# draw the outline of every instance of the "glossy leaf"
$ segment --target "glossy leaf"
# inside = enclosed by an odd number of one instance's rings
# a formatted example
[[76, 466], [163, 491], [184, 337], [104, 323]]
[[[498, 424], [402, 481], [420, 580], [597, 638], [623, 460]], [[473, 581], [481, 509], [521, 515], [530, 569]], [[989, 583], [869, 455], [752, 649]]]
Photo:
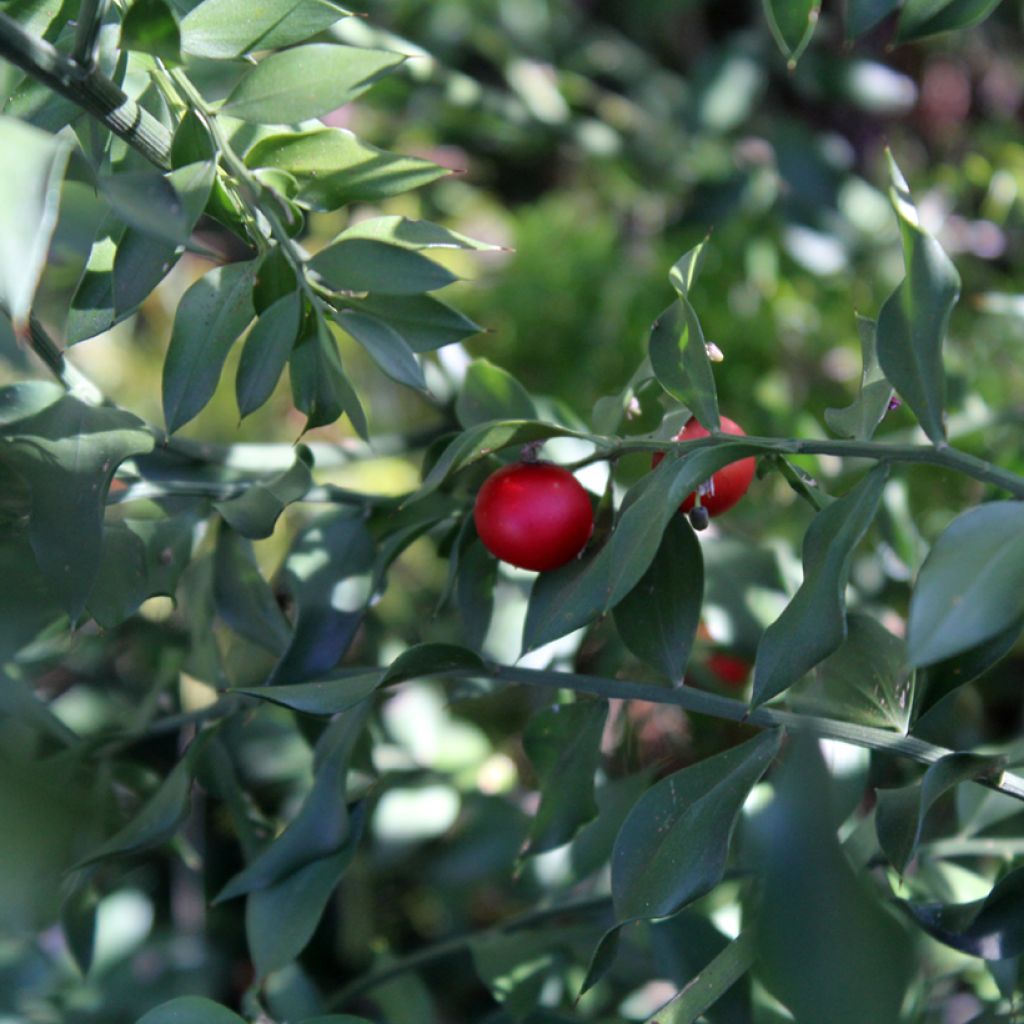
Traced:
[[906, 0], [902, 8], [896, 35], [896, 41], [903, 44], [942, 33], [965, 29], [981, 23], [997, 8], [1001, 0]]
[[793, 68], [809, 44], [817, 24], [822, 0], [762, 0], [768, 24], [775, 41], [790, 67]]
[[460, 424], [465, 429], [495, 420], [532, 419], [537, 418], [537, 411], [530, 395], [511, 374], [483, 358], [473, 360], [467, 368], [455, 406], [455, 412]]
[[359, 48], [330, 43], [319, 43], [294, 47], [268, 56], [246, 73], [229, 95], [220, 109], [223, 113], [245, 121], [269, 124], [296, 123], [326, 114], [353, 100], [405, 59], [402, 55], [385, 51]]
[[181, 27], [184, 51], [197, 56], [219, 59], [233, 58], [254, 51], [279, 49], [301, 42], [330, 27], [349, 12], [331, 0], [246, 0], [243, 7], [237, 0], [205, 0], [192, 8], [182, 21]]
[[3, 183], [4, 197], [0, 209], [0, 303], [6, 310], [19, 331], [26, 324], [57, 220], [62, 182], [72, 146], [71, 138], [64, 136], [56, 137], [11, 117], [0, 117], [0, 179]]
[[684, 516], [675, 516], [669, 521], [654, 559], [642, 578], [614, 609], [616, 627], [626, 646], [639, 658], [656, 668], [673, 683], [681, 682], [690, 655], [700, 618], [704, 584], [703, 563], [700, 544]]
[[877, 361], [876, 344], [876, 323], [869, 319], [858, 315], [857, 324], [862, 356], [862, 372], [858, 395], [851, 405], [842, 409], [830, 408], [825, 410], [825, 420], [830, 428], [842, 437], [866, 441], [870, 440], [886, 412], [893, 394], [892, 386], [885, 377]]
[[443, 267], [414, 251], [371, 239], [350, 239], [333, 243], [318, 253], [310, 262], [310, 266], [332, 287], [340, 291], [369, 292], [386, 295], [401, 295], [416, 294], [441, 288], [455, 280], [455, 276]]
[[181, 40], [177, 19], [172, 8], [163, 0], [134, 0], [122, 20], [121, 31], [121, 48], [153, 55], [168, 63], [176, 63], [180, 60]]
[[479, 655], [469, 649], [452, 644], [438, 643], [424, 643], [412, 647], [405, 651], [389, 666], [384, 675], [384, 683], [393, 683], [421, 677], [447, 673], [453, 670], [485, 671], [485, 665]]
[[959, 516], [938, 538], [922, 567], [911, 600], [907, 638], [908, 656], [911, 664], [919, 666], [937, 662], [973, 648], [1012, 626], [1024, 613], [1024, 503], [1001, 500], [973, 508]]
[[370, 295], [358, 301], [358, 308], [373, 315], [387, 323], [399, 333], [414, 352], [421, 353], [432, 351], [463, 340], [480, 332], [482, 328], [457, 311], [430, 295], [398, 296], [376, 296]]
[[244, 345], [236, 376], [236, 399], [242, 419], [261, 407], [269, 398], [286, 366], [298, 336], [302, 318], [302, 298], [297, 292], [289, 292], [261, 312]]
[[[294, 198], [297, 202], [316, 210], [332, 210], [354, 202], [375, 202], [423, 186], [449, 173], [446, 169], [423, 159], [391, 153], [372, 146], [358, 138], [352, 132], [338, 128], [317, 128], [301, 132], [272, 135], [257, 142], [245, 155], [245, 163], [252, 168], [271, 167], [286, 171], [297, 180], [299, 188]], [[401, 231], [381, 229], [383, 234], [375, 237], [402, 246]], [[380, 220], [405, 219], [387, 217]]]
[[1004, 764], [1000, 759], [965, 753], [952, 753], [932, 764], [919, 782], [899, 788], [878, 789], [875, 822], [879, 843], [888, 860], [900, 874], [904, 874], [915, 855], [922, 836], [928, 812], [944, 794], [961, 783], [985, 777], [998, 777]]
[[288, 505], [303, 498], [313, 484], [311, 469], [313, 462], [312, 454], [306, 446], [301, 445], [296, 448], [296, 459], [291, 467], [271, 479], [250, 484], [243, 494], [235, 498], [215, 503], [215, 507], [225, 521], [238, 533], [250, 539], [264, 539], [272, 535], [278, 518]]
[[954, 266], [937, 241], [923, 230], [907, 184], [893, 158], [889, 152], [891, 182], [890, 195], [898, 217], [903, 243], [906, 277], [881, 307], [877, 324], [877, 352], [879, 363], [886, 376], [914, 413], [927, 436], [935, 443], [943, 442], [945, 436], [943, 413], [946, 387], [942, 348], [951, 312], [959, 296], [960, 278]]
[[501, 247], [473, 239], [465, 235], [427, 221], [410, 219], [396, 215], [388, 215], [361, 220], [342, 231], [337, 240], [356, 238], [377, 240], [392, 245], [417, 251], [436, 248], [478, 251], [494, 251]]
[[343, 414], [347, 415], [354, 429], [364, 439], [368, 437], [368, 425], [358, 397], [343, 368], [337, 344], [326, 322], [318, 314], [307, 318], [289, 358], [291, 388], [295, 407], [307, 415], [306, 430], [333, 423]]
[[753, 703], [756, 707], [782, 692], [840, 647], [847, 635], [845, 591], [854, 550], [870, 526], [876, 512], [888, 473], [886, 464], [878, 464], [848, 493], [818, 513], [805, 535], [803, 546], [803, 582], [782, 614], [765, 632], [757, 648], [753, 686]]
[[796, 711], [906, 733], [913, 704], [914, 676], [906, 664], [904, 644], [875, 619], [862, 613], [854, 612], [847, 616], [847, 637], [838, 649], [813, 668], [808, 676], [793, 685], [787, 695], [787, 705]]
[[532, 821], [526, 854], [533, 855], [552, 850], [569, 842], [581, 827], [596, 816], [598, 811], [594, 796], [594, 777], [601, 761], [601, 739], [608, 712], [608, 704], [603, 701], [582, 701], [577, 703], [556, 705], [538, 712], [530, 720], [523, 733], [523, 748], [536, 773], [541, 793], [541, 801]]
[[336, 676], [332, 675], [313, 682], [274, 686], [240, 688], [239, 692], [308, 714], [327, 716], [346, 711], [367, 699], [383, 684], [384, 669], [368, 671], [345, 672]]
[[185, 293], [178, 306], [163, 370], [163, 406], [168, 431], [172, 433], [197, 415], [209, 401], [216, 389], [228, 351], [253, 317], [252, 290], [255, 265], [251, 263], [237, 263], [215, 268], [194, 283]]
[[73, 622], [81, 614], [100, 568], [106, 494], [118, 464], [131, 456], [151, 451], [154, 436], [137, 417], [114, 407], [92, 407], [66, 394], [59, 386], [41, 382], [26, 382], [0, 390], [0, 467], [15, 470], [30, 488], [28, 534], [35, 557], [53, 592]]
[[400, 334], [384, 321], [361, 312], [346, 310], [336, 316], [336, 322], [363, 347], [384, 373], [400, 384], [424, 392], [428, 390], [422, 367], [413, 352]]
[[138, 1020], [136, 1024], [245, 1024], [242, 1018], [224, 1007], [205, 998], [193, 996], [181, 996], [164, 1003], [148, 1012]]

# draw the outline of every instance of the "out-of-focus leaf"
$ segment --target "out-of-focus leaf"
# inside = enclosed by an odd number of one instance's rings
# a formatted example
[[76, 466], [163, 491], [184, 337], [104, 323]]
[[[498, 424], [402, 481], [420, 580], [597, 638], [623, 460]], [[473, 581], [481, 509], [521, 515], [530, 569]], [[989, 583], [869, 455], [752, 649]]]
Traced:
[[904, 874], [915, 855], [921, 839], [928, 812], [946, 792], [963, 782], [1000, 775], [1005, 763], [1001, 759], [966, 753], [952, 753], [932, 764], [919, 782], [902, 787], [877, 790], [877, 802], [875, 824], [880, 846], [892, 865], [900, 874]]
[[681, 682], [699, 624], [704, 581], [701, 547], [684, 516], [672, 517], [667, 526], [657, 553], [645, 574], [614, 610], [615, 624], [625, 644], [634, 654], [660, 671], [673, 683]]
[[[66, 394], [59, 386], [41, 382], [26, 382], [0, 390], [0, 466], [13, 468], [30, 487], [29, 536], [35, 557], [51, 588], [72, 620], [76, 621], [84, 607], [100, 567], [104, 510], [107, 491], [117, 466], [128, 457], [153, 449], [153, 434], [134, 416], [117, 408], [89, 406]], [[15, 409], [29, 413], [23, 417]]]
[[582, 825], [596, 817], [598, 809], [594, 799], [594, 777], [601, 760], [600, 743], [608, 711], [605, 701], [583, 701], [544, 709], [533, 716], [523, 732], [523, 747], [538, 777], [541, 801], [531, 826], [526, 855], [533, 855], [557, 848], [570, 841]]
[[299, 500], [308, 492], [313, 482], [311, 470], [313, 462], [313, 455], [305, 445], [299, 445], [296, 450], [296, 460], [290, 468], [265, 482], [257, 482], [250, 485], [242, 495], [225, 501], [215, 503], [215, 507], [227, 523], [240, 534], [251, 539], [262, 539], [272, 536], [277, 519], [288, 505]]
[[399, 333], [414, 352], [421, 353], [432, 351], [463, 340], [481, 332], [482, 328], [457, 311], [429, 295], [395, 296], [369, 296], [359, 300], [356, 308], [368, 312], [387, 323]]
[[775, 781], [775, 798], [755, 821], [755, 862], [763, 873], [762, 905], [755, 930], [760, 976], [771, 992], [790, 1008], [796, 1020], [817, 1020], [825, 1006], [830, 1024], [863, 1024], [867, 1021], [897, 1021], [915, 964], [911, 943], [898, 920], [887, 912], [876, 892], [853, 871], [836, 838], [834, 799], [821, 755], [813, 738], [796, 736]]
[[1012, 627], [1024, 614], [1024, 503], [998, 500], [972, 509], [959, 516], [939, 537], [925, 561], [912, 594], [908, 625], [907, 645], [909, 662], [916, 666], [933, 664], [973, 648]]
[[455, 586], [456, 603], [462, 628], [462, 639], [470, 648], [480, 648], [484, 642], [493, 613], [494, 603], [494, 586], [497, 574], [497, 562], [476, 539], [462, 552], [459, 562]]
[[343, 368], [337, 344], [327, 324], [318, 313], [307, 318], [289, 358], [290, 377], [294, 406], [307, 415], [306, 430], [333, 423], [343, 414], [347, 415], [354, 429], [364, 439], [368, 437], [368, 426], [363, 408], [355, 391]]
[[441, 265], [414, 251], [371, 239], [354, 238], [336, 242], [321, 250], [310, 262], [310, 266], [334, 288], [341, 291], [370, 292], [385, 295], [405, 295], [422, 293], [441, 288], [455, 280], [455, 276]]
[[350, 12], [330, 0], [261, 0], [257, 3], [246, 0], [206, 0], [192, 7], [181, 22], [183, 50], [193, 55], [217, 59], [229, 59], [254, 51], [281, 49], [303, 41], [328, 28]]
[[410, 648], [404, 652], [389, 666], [384, 675], [384, 683], [390, 683], [457, 670], [485, 670], [484, 662], [476, 652], [454, 644], [436, 643], [423, 643]]
[[287, 124], [300, 122], [329, 113], [354, 99], [405, 60], [403, 55], [391, 52], [359, 48], [330, 43], [318, 43], [294, 47], [268, 56], [246, 73], [220, 107], [223, 113], [242, 120], [266, 124]]
[[76, 966], [83, 975], [90, 970], [94, 956], [97, 915], [99, 896], [87, 872], [77, 874], [62, 902], [60, 913], [61, 931]]
[[779, 48], [792, 70], [810, 42], [817, 24], [822, 0], [763, 0], [763, 6], [770, 30]]
[[136, 1024], [245, 1024], [242, 1018], [224, 1007], [205, 998], [192, 996], [183, 996], [171, 1000], [151, 1010], [138, 1020]]
[[213, 395], [229, 350], [253, 317], [252, 292], [255, 264], [246, 262], [217, 267], [206, 274], [186, 291], [177, 308], [172, 334], [163, 369], [163, 406], [168, 431], [172, 433], [199, 413]]
[[0, 117], [0, 179], [3, 183], [4, 199], [0, 207], [0, 301], [19, 331], [26, 324], [57, 219], [62, 181], [72, 147], [71, 137], [56, 137], [12, 117]]
[[99, 184], [101, 192], [119, 218], [148, 236], [173, 244], [181, 244], [187, 241], [190, 227], [188, 212], [175, 188], [164, 175], [155, 170], [121, 172], [101, 178]]
[[363, 347], [384, 373], [400, 384], [424, 392], [428, 390], [422, 367], [411, 349], [401, 335], [387, 323], [372, 316], [352, 310], [345, 310], [336, 316], [336, 322]]
[[509, 373], [484, 358], [473, 360], [467, 369], [455, 408], [459, 423], [466, 429], [489, 421], [518, 419], [529, 420], [537, 417], [537, 411], [531, 397], [517, 380]]
[[[387, 152], [365, 143], [349, 131], [337, 128], [317, 128], [301, 132], [272, 135], [257, 142], [245, 155], [245, 162], [252, 168], [271, 167], [286, 171], [298, 181], [299, 189], [294, 197], [297, 202], [316, 210], [333, 210], [353, 202], [374, 202], [427, 184], [449, 173], [446, 169], [428, 161]], [[404, 245], [397, 227], [380, 239], [396, 245]], [[390, 221], [390, 217], [378, 220]]]
[[342, 231], [337, 240], [354, 238], [371, 239], [404, 248], [416, 250], [439, 248], [479, 251], [494, 251], [501, 247], [473, 239], [465, 235], [428, 221], [414, 220], [396, 215], [388, 215], [362, 220]]
[[999, 4], [1001, 0], [906, 0], [902, 8], [896, 35], [897, 43], [907, 43], [938, 34], [972, 27], [987, 19]]
[[829, 427], [842, 437], [867, 441], [871, 439], [875, 430], [887, 411], [893, 390], [878, 364], [876, 350], [876, 323], [869, 319], [858, 315], [857, 323], [862, 355], [862, 373], [858, 396], [851, 405], [842, 409], [829, 408], [825, 410], [825, 419]]
[[848, 38], [856, 38], [875, 26], [899, 7], [899, 0], [847, 0], [846, 11], [846, 34]]
[[276, 301], [262, 312], [246, 339], [236, 376], [236, 397], [240, 416], [243, 418], [262, 406], [269, 398], [288, 362], [299, 333], [302, 313], [302, 298], [297, 292], [291, 292]]
[[794, 684], [787, 694], [787, 705], [797, 711], [906, 733], [913, 704], [913, 675], [905, 663], [905, 651], [903, 643], [872, 617], [861, 613], [849, 613], [846, 639], [838, 649], [813, 668], [810, 675]]
[[898, 217], [903, 243], [906, 277], [882, 306], [878, 317], [876, 342], [878, 361], [887, 378], [913, 411], [925, 433], [935, 444], [945, 440], [943, 418], [946, 387], [942, 348], [951, 312], [959, 296], [960, 278], [954, 266], [937, 241], [924, 231], [906, 182], [890, 151], [888, 155], [891, 175], [890, 196]]
[[153, 55], [166, 63], [176, 63], [180, 61], [181, 41], [180, 30], [173, 9], [163, 0], [134, 0], [122, 20], [121, 29], [121, 48]]
[[847, 635], [847, 626], [844, 594], [853, 553], [874, 518], [888, 473], [888, 467], [880, 462], [850, 492], [818, 513], [805, 535], [803, 546], [804, 581], [782, 614], [765, 632], [757, 649], [753, 687], [753, 705], [760, 705], [785, 690], [840, 647]]
[[27, 534], [7, 530], [7, 535], [0, 542], [0, 579], [18, 580], [18, 587], [0, 587], [0, 664], [12, 660], [19, 650], [33, 641], [40, 632], [63, 617], [64, 613], [56, 595], [49, 590], [46, 579], [38, 566]]

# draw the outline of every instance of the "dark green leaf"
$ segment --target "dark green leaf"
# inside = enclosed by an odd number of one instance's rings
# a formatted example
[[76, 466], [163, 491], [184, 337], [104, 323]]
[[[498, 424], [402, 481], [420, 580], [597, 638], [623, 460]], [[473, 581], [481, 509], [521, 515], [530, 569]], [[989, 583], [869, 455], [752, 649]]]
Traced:
[[171, 152], [171, 160], [173, 168], [179, 168], [196, 163], [208, 163], [214, 160], [216, 153], [208, 128], [194, 111], [190, 110], [182, 117], [174, 133]]
[[68, 893], [61, 904], [60, 915], [61, 930], [76, 966], [83, 975], [87, 974], [92, 964], [95, 948], [96, 925], [99, 894], [92, 884], [87, 871], [76, 875]]
[[121, 48], [150, 54], [171, 65], [180, 61], [181, 39], [178, 23], [173, 10], [164, 0], [134, 0], [122, 20], [121, 33]]
[[552, 850], [569, 842], [581, 827], [597, 815], [598, 809], [594, 799], [594, 777], [601, 761], [601, 739], [609, 708], [605, 701], [582, 701], [578, 703], [558, 705], [540, 711], [531, 718], [523, 733], [523, 748], [536, 773], [542, 799], [531, 824], [526, 854], [533, 855]]
[[269, 398], [287, 364], [298, 335], [302, 317], [302, 299], [298, 292], [291, 292], [276, 301], [262, 312], [246, 339], [236, 376], [236, 399], [242, 419], [262, 406]]
[[681, 682], [699, 623], [704, 584], [701, 547], [684, 516], [673, 516], [666, 528], [657, 553], [643, 577], [614, 609], [615, 624], [625, 644], [634, 654], [660, 671], [673, 683]]
[[[296, 202], [318, 210], [333, 210], [353, 202], [374, 202], [427, 184], [449, 173], [446, 169], [428, 161], [383, 151], [362, 141], [349, 131], [337, 128], [318, 128], [302, 132], [273, 135], [259, 141], [246, 153], [245, 162], [252, 168], [271, 167], [286, 171], [299, 182]], [[387, 238], [394, 244], [403, 244], [398, 238]]]
[[232, 528], [244, 536], [253, 539], [264, 539], [272, 535], [278, 518], [288, 505], [303, 498], [313, 484], [311, 470], [313, 458], [307, 446], [301, 445], [296, 448], [296, 460], [290, 468], [265, 482], [251, 483], [243, 494], [235, 498], [215, 503], [215, 508]]
[[438, 264], [416, 252], [371, 239], [351, 239], [333, 243], [315, 255], [309, 265], [330, 285], [339, 291], [370, 292], [387, 295], [407, 295], [431, 291], [443, 287], [457, 279], [454, 275]]
[[70, 137], [56, 137], [11, 117], [0, 117], [0, 176], [4, 189], [4, 200], [0, 208], [0, 303], [6, 310], [18, 330], [26, 324], [41, 273], [46, 262], [51, 238], [57, 219], [61, 187], [72, 146]]
[[763, 0], [764, 11], [772, 34], [780, 50], [791, 68], [794, 67], [809, 43], [816, 27], [822, 0]]
[[190, 229], [189, 214], [175, 188], [165, 176], [156, 170], [122, 172], [101, 178], [99, 184], [101, 192], [121, 220], [149, 236], [173, 244], [183, 244], [188, 238]]
[[136, 1024], [245, 1024], [242, 1018], [232, 1012], [208, 999], [192, 996], [183, 996], [171, 1000], [151, 1010], [138, 1020]]
[[862, 356], [862, 373], [858, 396], [850, 406], [842, 409], [829, 408], [825, 410], [825, 419], [829, 427], [841, 437], [869, 441], [886, 412], [894, 392], [878, 364], [876, 350], [876, 323], [868, 318], [856, 316]]
[[268, 56], [246, 73], [224, 102], [221, 112], [245, 121], [269, 124], [296, 123], [326, 114], [353, 100], [406, 59], [400, 54], [328, 43], [299, 46]]
[[899, 7], [901, 0], [847, 0], [846, 11], [846, 34], [848, 39], [856, 38], [875, 26]]
[[903, 44], [941, 33], [969, 28], [982, 22], [996, 9], [1001, 0], [905, 0], [897, 28], [896, 41]]
[[354, 429], [364, 439], [368, 437], [368, 425], [358, 397], [344, 371], [336, 342], [327, 324], [318, 314], [308, 317], [290, 356], [289, 363], [293, 400], [297, 408], [307, 415], [306, 430], [333, 423], [343, 414], [347, 415]]
[[370, 313], [389, 324], [399, 333], [414, 352], [424, 353], [461, 341], [481, 331], [479, 326], [455, 310], [430, 295], [398, 296], [370, 296], [359, 300], [357, 308]]
[[753, 705], [760, 705], [788, 688], [841, 646], [847, 635], [845, 590], [854, 551], [874, 518], [888, 474], [888, 467], [880, 462], [847, 494], [818, 513], [805, 535], [803, 546], [804, 581], [782, 614], [764, 633], [757, 649], [753, 687]]
[[293, 264], [280, 245], [274, 245], [261, 261], [255, 278], [253, 299], [256, 312], [261, 315], [279, 300], [299, 290], [299, 283]]
[[461, 554], [458, 564], [455, 586], [456, 605], [462, 629], [462, 638], [467, 645], [473, 648], [480, 648], [484, 643], [493, 614], [494, 602], [494, 586], [497, 574], [497, 562], [478, 540], [473, 540]]
[[943, 795], [959, 784], [986, 776], [992, 777], [1000, 774], [1004, 763], [999, 759], [966, 753], [952, 753], [929, 766], [920, 782], [903, 787], [877, 790], [876, 829], [881, 848], [895, 869], [901, 874], [905, 873], [920, 843], [928, 812]]
[[397, 382], [411, 388], [426, 392], [427, 386], [422, 368], [415, 355], [401, 335], [385, 322], [369, 315], [351, 310], [345, 310], [336, 316], [336, 322], [366, 350], [383, 372]]
[[466, 429], [490, 421], [519, 419], [528, 420], [537, 418], [537, 411], [529, 394], [511, 374], [483, 358], [472, 361], [467, 369], [455, 407], [456, 415], [461, 425]]
[[927, 436], [935, 443], [943, 442], [945, 436], [943, 413], [946, 387], [942, 348], [950, 315], [960, 293], [960, 278], [955, 268], [937, 241], [923, 230], [907, 184], [893, 158], [889, 152], [891, 182], [890, 195], [899, 220], [903, 243], [906, 277], [881, 307], [877, 325], [877, 352], [879, 363], [886, 376], [914, 413]]
[[389, 667], [385, 673], [383, 682], [387, 684], [432, 675], [442, 675], [453, 670], [485, 671], [485, 666], [479, 655], [469, 649], [452, 644], [438, 643], [424, 643], [410, 648], [397, 658]]
[[314, 682], [249, 688], [240, 688], [239, 692], [308, 714], [329, 716], [353, 708], [373, 694], [382, 685], [384, 674], [383, 668], [366, 672], [344, 672], [336, 677], [330, 676]]
[[168, 431], [172, 433], [200, 412], [214, 394], [229, 349], [253, 317], [252, 292], [255, 263], [236, 263], [212, 269], [186, 291], [178, 306], [163, 372], [163, 406]]
[[[0, 664], [13, 660], [18, 651], [32, 642], [44, 629], [62, 618], [64, 614], [56, 595], [50, 592], [45, 577], [38, 567], [28, 536], [19, 532], [7, 531], [7, 535], [0, 542], [0, 579], [18, 580], [18, 587], [0, 587]], [[5, 479], [9, 481], [12, 474], [4, 472]]]
[[192, 8], [182, 21], [183, 49], [197, 56], [219, 59], [232, 58], [254, 51], [279, 49], [301, 42], [330, 27], [349, 12], [331, 0], [262, 0], [258, 4], [247, 0], [206, 0]]
[[937, 540], [922, 567], [911, 599], [907, 641], [909, 661], [916, 666], [931, 664], [964, 652], [1008, 629], [1024, 615], [1024, 503], [1001, 500], [970, 509], [955, 520]]

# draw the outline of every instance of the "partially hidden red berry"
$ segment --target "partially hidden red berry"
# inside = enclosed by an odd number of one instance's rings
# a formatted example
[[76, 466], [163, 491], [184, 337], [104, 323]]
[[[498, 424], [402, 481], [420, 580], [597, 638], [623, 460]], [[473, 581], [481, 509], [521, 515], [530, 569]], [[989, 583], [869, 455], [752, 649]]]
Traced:
[[569, 471], [548, 463], [515, 463], [499, 469], [486, 480], [478, 493], [474, 509], [474, 522], [482, 544], [496, 557], [514, 566], [535, 571], [549, 571], [569, 562], [582, 551], [593, 531], [593, 511], [588, 493]]
[[741, 658], [721, 652], [716, 652], [707, 657], [707, 667], [723, 684], [733, 687], [739, 687], [745, 684], [749, 676], [751, 666], [749, 662]]

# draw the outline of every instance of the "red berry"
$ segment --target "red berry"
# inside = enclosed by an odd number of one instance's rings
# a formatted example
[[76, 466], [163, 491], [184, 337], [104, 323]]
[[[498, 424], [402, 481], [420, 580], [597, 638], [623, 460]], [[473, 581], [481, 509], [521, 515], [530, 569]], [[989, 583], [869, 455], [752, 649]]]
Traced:
[[[713, 474], [707, 492], [701, 496], [701, 503], [711, 517], [722, 514], [738, 502], [746, 492], [755, 475], [756, 463], [755, 457], [747, 457], [732, 463]], [[707, 437], [709, 433], [695, 418], [691, 418], [676, 436], [675, 440], [686, 441]], [[730, 418], [720, 416], [721, 431], [726, 434], [746, 436], [742, 428]], [[682, 513], [688, 513], [695, 505], [696, 494], [692, 492], [680, 506]], [[656, 466], [664, 456], [660, 452], [653, 455], [652, 466]]]
[[751, 668], [750, 664], [743, 659], [724, 653], [712, 653], [707, 660], [707, 667], [721, 682], [728, 686], [739, 687], [745, 684]]
[[583, 549], [593, 530], [593, 513], [590, 499], [586, 491], [566, 469], [547, 463], [516, 463], [499, 469], [486, 480], [478, 493], [474, 509], [474, 520], [478, 534], [485, 547], [499, 559], [518, 567], [538, 571], [549, 571], [569, 562]]

